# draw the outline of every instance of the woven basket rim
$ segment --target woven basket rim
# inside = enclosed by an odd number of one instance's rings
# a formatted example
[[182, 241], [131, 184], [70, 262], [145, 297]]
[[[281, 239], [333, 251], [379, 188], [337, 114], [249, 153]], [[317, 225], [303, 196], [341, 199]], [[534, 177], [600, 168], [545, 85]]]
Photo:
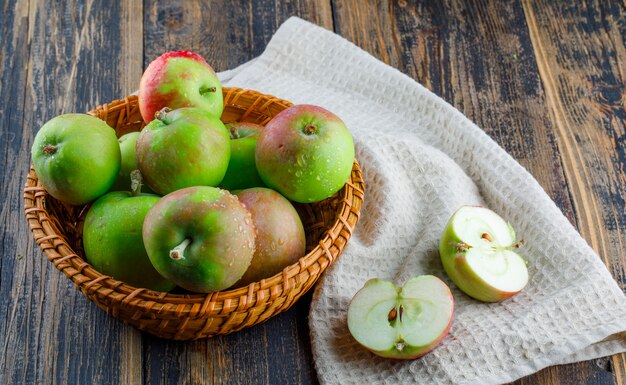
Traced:
[[[145, 312], [146, 308], [163, 316], [205, 317], [212, 314], [223, 314], [235, 310], [244, 310], [253, 306], [260, 301], [270, 301], [295, 286], [307, 281], [303, 274], [321, 274], [336, 258], [343, 249], [358, 222], [360, 209], [364, 198], [365, 189], [359, 164], [355, 158], [350, 179], [338, 194], [341, 194], [341, 203], [337, 211], [338, 215], [333, 225], [324, 235], [313, 249], [295, 263], [273, 276], [239, 288], [202, 294], [175, 294], [134, 287], [126, 283], [100, 273], [72, 249], [60, 233], [55, 218], [51, 218], [45, 206], [45, 202], [48, 195], [39, 180], [31, 163], [23, 193], [25, 215], [37, 244], [54, 266], [72, 280], [83, 293], [107, 297], [115, 301], [119, 300], [123, 306]], [[244, 93], [263, 95], [272, 102], [282, 103], [285, 107], [292, 106], [290, 102], [252, 90], [224, 87], [223, 92], [225, 102], [237, 107], [237, 97]], [[93, 113], [97, 110], [136, 101], [136, 95], [131, 95], [100, 106], [88, 113]], [[263, 105], [252, 105], [248, 110], [256, 109], [263, 111]], [[315, 262], [319, 262], [321, 271], [309, 271], [310, 268], [316, 268]], [[347, 233], [347, 239], [343, 239]]]

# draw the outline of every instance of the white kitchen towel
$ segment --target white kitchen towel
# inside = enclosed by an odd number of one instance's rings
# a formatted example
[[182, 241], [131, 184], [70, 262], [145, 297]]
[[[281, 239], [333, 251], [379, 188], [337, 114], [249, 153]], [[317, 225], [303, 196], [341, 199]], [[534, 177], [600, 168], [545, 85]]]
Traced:
[[[626, 298], [599, 258], [575, 230], [530, 174], [481, 130], [457, 110], [410, 78], [379, 61], [341, 37], [298, 18], [290, 18], [276, 32], [262, 55], [242, 67], [220, 74], [226, 85], [253, 89], [298, 103], [319, 104], [340, 116], [352, 131], [366, 186], [366, 197], [357, 229], [344, 252], [322, 277], [315, 289], [309, 317], [312, 348], [319, 380], [323, 384], [485, 384], [508, 382], [550, 365], [598, 357], [626, 350], [624, 335], [602, 340], [626, 329]], [[451, 332], [434, 351], [417, 360], [401, 361], [379, 358], [358, 345], [347, 330], [346, 315], [350, 300], [369, 278], [378, 277], [392, 280], [400, 284], [410, 276], [432, 274], [444, 280], [452, 289], [456, 307]], [[484, 204], [508, 220], [527, 243], [520, 253], [528, 260], [530, 282], [522, 293], [501, 303], [487, 304], [471, 299], [458, 290], [445, 274], [438, 253], [438, 239], [448, 219], [457, 208], [469, 204]]]

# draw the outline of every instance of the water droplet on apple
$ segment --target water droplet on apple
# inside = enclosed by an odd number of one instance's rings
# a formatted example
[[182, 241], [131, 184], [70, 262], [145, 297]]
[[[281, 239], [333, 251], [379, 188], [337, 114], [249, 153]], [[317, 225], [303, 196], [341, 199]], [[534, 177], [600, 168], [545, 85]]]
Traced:
[[275, 251], [276, 249], [276, 245], [274, 241], [273, 240], [270, 244], [270, 246], [271, 250]]
[[303, 171], [299, 170], [295, 172], [295, 174], [297, 177], [301, 177], [302, 176], [302, 172]]
[[243, 227], [244, 226], [240, 225], [238, 227], [239, 232], [243, 232]]

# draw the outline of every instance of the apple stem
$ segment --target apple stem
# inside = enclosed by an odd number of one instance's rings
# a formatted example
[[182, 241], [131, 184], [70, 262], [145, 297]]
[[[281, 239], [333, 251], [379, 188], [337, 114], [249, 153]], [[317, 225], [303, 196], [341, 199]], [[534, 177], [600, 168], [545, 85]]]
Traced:
[[213, 93], [217, 91], [217, 89], [214, 85], [213, 87], [206, 87], [200, 88], [200, 94], [203, 95], [207, 93]]
[[230, 126], [229, 129], [229, 131], [231, 139], [239, 139], [240, 137], [239, 133], [238, 132], [236, 127], [232, 126]]
[[43, 153], [46, 155], [52, 155], [56, 152], [57, 148], [55, 145], [47, 144], [43, 146]]
[[143, 179], [140, 170], [136, 169], [136, 170], [131, 171], [130, 175], [131, 183], [131, 191], [133, 196], [137, 196], [141, 194], [142, 181]]
[[155, 113], [155, 119], [156, 119], [165, 123], [166, 123], [165, 120], [167, 116], [167, 115], [171, 110], [172, 109], [168, 107], [164, 107], [164, 108], [156, 112]]
[[305, 134], [310, 135], [316, 134], [317, 132], [317, 128], [315, 125], [311, 124], [307, 124], [304, 129]]
[[170, 258], [174, 260], [178, 260], [185, 259], [184, 254], [184, 252], [186, 248], [191, 242], [190, 238], [186, 238], [178, 245], [171, 250], [169, 254]]

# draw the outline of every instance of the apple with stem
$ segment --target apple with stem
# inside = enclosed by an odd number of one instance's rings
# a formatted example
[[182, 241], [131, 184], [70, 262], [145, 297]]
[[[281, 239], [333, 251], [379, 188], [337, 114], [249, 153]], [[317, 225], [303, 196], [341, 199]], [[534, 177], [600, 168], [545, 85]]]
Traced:
[[203, 57], [188, 50], [165, 53], [150, 63], [144, 72], [140, 81], [138, 96], [138, 101], [141, 114], [147, 124], [155, 118], [155, 113], [166, 107], [173, 109], [184, 107], [196, 107], [219, 119], [223, 111], [223, 99], [222, 88], [217, 76], [212, 68]]
[[381, 357], [403, 359], [413, 359], [428, 353], [438, 345], [448, 333], [453, 319], [454, 301], [448, 286], [437, 277], [430, 275], [423, 275], [407, 280], [401, 288], [390, 282], [379, 278], [371, 279], [354, 296], [349, 306], [347, 319], [349, 331], [359, 344]]
[[[121, 166], [116, 181], [111, 188], [110, 191], [131, 191], [132, 182], [131, 173], [138, 168], [136, 160], [136, 141], [140, 133], [138, 132], [130, 132], [122, 136], [118, 139], [121, 155]], [[145, 193], [153, 193], [148, 186], [142, 183], [141, 186], [141, 191]]]
[[49, 194], [60, 201], [73, 205], [81, 205], [93, 201], [108, 191], [115, 181], [120, 167], [120, 150], [114, 129], [109, 126], [102, 120], [88, 114], [63, 114], [55, 117], [44, 124], [35, 137], [32, 148], [32, 161], [39, 179]]
[[440, 256], [444, 267], [447, 273], [457, 286], [468, 295], [476, 299], [487, 302], [497, 302], [515, 295], [525, 287], [528, 281], [528, 270], [525, 260], [513, 250], [520, 248], [521, 242], [516, 242], [516, 235], [513, 227], [497, 214], [489, 209], [478, 206], [463, 206], [452, 215], [443, 232], [439, 246]]
[[99, 272], [125, 282], [136, 287], [146, 288], [158, 291], [171, 291], [176, 285], [159, 274], [152, 265], [145, 250], [142, 238], [142, 229], [145, 216], [161, 197], [156, 195], [140, 193], [141, 189], [141, 176], [136, 169], [129, 177], [133, 182], [133, 191], [119, 191], [111, 192], [99, 198], [90, 208], [85, 218], [83, 232], [83, 243], [86, 259]]
[[235, 122], [225, 125], [230, 135], [231, 156], [226, 173], [220, 185], [222, 187], [229, 190], [245, 189], [249, 188], [265, 186], [258, 173], [255, 160], [255, 152], [258, 138], [264, 127], [257, 124], [249, 122]]
[[200, 109], [187, 107], [174, 110], [165, 108], [156, 114], [157, 118], [143, 128], [136, 142], [136, 156], [137, 164], [148, 186], [158, 194], [164, 195], [182, 188], [194, 186], [217, 186], [222, 180], [226, 172], [230, 157], [230, 140], [227, 130], [221, 121], [217, 118], [207, 115]]
[[228, 191], [214, 187], [196, 186], [175, 191], [163, 197], [151, 208], [145, 218], [143, 226], [143, 241], [150, 260], [159, 273], [179, 286], [190, 291], [202, 293], [221, 290], [229, 287], [240, 279], [250, 264], [255, 250], [255, 231], [250, 212]]
[[267, 123], [258, 140], [255, 156], [257, 169], [261, 178], [267, 186], [279, 192], [288, 199], [303, 203], [317, 202], [330, 197], [339, 191], [349, 179], [354, 159], [354, 147], [352, 135], [342, 120], [331, 112], [319, 106], [307, 105], [295, 105], [284, 110]]

